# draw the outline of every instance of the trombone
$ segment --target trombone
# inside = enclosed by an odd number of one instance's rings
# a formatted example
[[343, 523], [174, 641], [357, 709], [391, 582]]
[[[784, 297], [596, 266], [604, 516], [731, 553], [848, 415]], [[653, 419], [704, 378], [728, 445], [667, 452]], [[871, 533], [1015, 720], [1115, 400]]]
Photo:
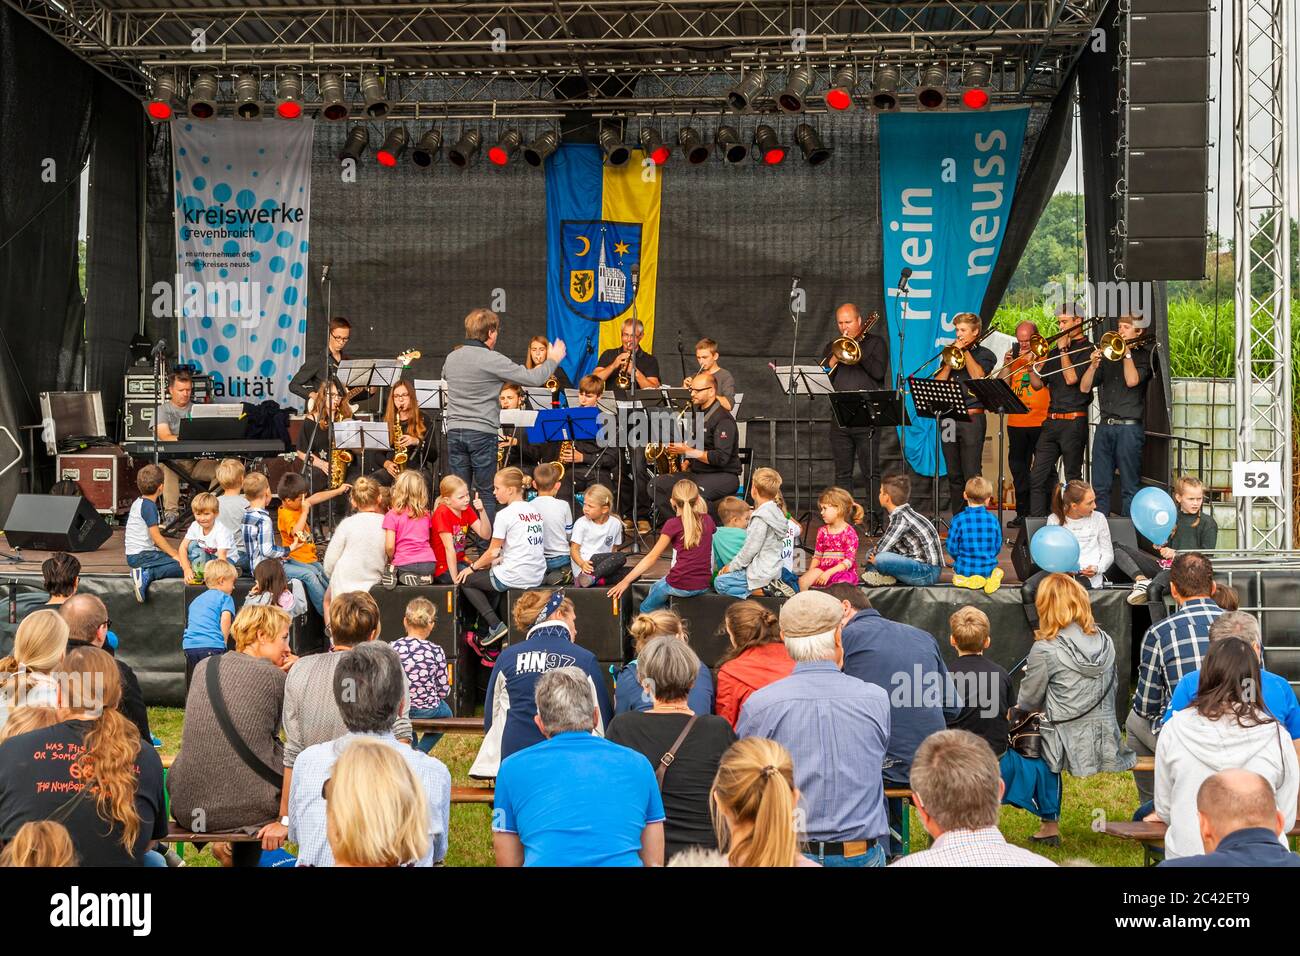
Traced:
[[1154, 333], [1145, 333], [1127, 341], [1116, 331], [1110, 331], [1102, 335], [1097, 347], [1104, 359], [1111, 361], [1121, 361], [1138, 349], [1144, 348], [1154, 343], [1155, 337]]
[[838, 337], [831, 343], [829, 352], [822, 358], [819, 364], [824, 368], [828, 367], [833, 358], [840, 364], [851, 365], [860, 364], [862, 357], [862, 344], [866, 336], [879, 319], [879, 313], [872, 312], [864, 320], [862, 330], [857, 337], [842, 336]]
[[945, 346], [936, 357], [940, 359], [940, 364], [956, 371], [964, 368], [969, 350], [981, 344], [995, 329], [990, 324], [972, 344], [963, 348], [955, 343]]

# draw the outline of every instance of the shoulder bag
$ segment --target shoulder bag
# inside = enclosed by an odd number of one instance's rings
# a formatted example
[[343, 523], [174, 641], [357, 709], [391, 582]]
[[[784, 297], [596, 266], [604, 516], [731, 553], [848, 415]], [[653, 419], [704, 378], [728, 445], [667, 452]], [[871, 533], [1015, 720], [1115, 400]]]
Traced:
[[699, 715], [692, 715], [668, 751], [663, 754], [659, 760], [655, 772], [656, 779], [661, 790], [663, 786], [664, 777], [668, 768], [675, 760], [677, 752], [698, 719]]
[[206, 674], [206, 689], [219, 727], [224, 737], [245, 765], [265, 781], [280, 790], [283, 784], [283, 769], [277, 770], [271, 767], [259, 758], [242, 738], [236, 729], [225, 702], [219, 683], [218, 666], [224, 655], [216, 655], [207, 659]]

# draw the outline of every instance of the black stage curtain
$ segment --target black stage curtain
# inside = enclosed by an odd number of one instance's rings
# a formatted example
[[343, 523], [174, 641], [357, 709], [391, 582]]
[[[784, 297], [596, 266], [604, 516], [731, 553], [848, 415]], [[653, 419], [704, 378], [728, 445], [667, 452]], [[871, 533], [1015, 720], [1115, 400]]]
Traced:
[[[84, 364], [79, 353], [86, 307], [78, 284], [79, 177], [88, 157], [95, 72], [7, 6], [0, 9], [0, 370], [0, 422], [17, 436], [20, 426], [40, 423], [39, 392], [81, 388]], [[0, 478], [0, 501], [11, 501], [20, 488], [20, 469], [14, 468]], [[9, 442], [4, 441], [0, 461], [11, 461]]]
[[[1119, 213], [1114, 197], [1121, 171], [1118, 153], [1120, 122], [1116, 109], [1118, 90], [1118, 49], [1125, 35], [1124, 22], [1117, 0], [1111, 1], [1097, 26], [1105, 31], [1104, 49], [1097, 50], [1092, 43], [1086, 47], [1077, 67], [1080, 104], [1080, 123], [1089, 282], [1102, 283], [1115, 281], [1114, 231]], [[1146, 395], [1148, 437], [1144, 447], [1143, 480], [1164, 485], [1168, 481], [1172, 441], [1151, 436], [1151, 432], [1170, 434], [1172, 393], [1167, 356], [1169, 343], [1167, 284], [1163, 281], [1142, 284], [1150, 291], [1150, 316], [1159, 347], [1153, 354], [1153, 376]]]
[[122, 377], [126, 367], [131, 338], [139, 330], [140, 298], [141, 209], [144, 185], [144, 144], [147, 121], [139, 103], [106, 77], [95, 75], [88, 223], [87, 283], [85, 345], [88, 388], [101, 390], [107, 426], [112, 437], [120, 433], [116, 426], [122, 395]]

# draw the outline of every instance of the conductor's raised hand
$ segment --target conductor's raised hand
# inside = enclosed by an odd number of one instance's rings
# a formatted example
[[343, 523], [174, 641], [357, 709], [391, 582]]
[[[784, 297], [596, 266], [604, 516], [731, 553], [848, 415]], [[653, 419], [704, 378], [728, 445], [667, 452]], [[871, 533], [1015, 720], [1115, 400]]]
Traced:
[[563, 341], [558, 339], [548, 345], [547, 359], [558, 363], [564, 360], [567, 354], [567, 349]]

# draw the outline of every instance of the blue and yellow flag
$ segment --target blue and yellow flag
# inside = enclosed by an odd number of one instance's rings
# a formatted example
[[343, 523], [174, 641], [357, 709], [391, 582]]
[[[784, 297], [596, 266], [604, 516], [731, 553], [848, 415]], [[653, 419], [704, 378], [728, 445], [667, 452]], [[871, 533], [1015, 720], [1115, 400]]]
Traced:
[[642, 167], [640, 150], [634, 150], [630, 161], [622, 167], [605, 166], [599, 146], [567, 143], [545, 161], [548, 253], [548, 339], [564, 339], [569, 353], [562, 366], [574, 383], [593, 369], [602, 350], [619, 346], [622, 320], [636, 316], [646, 328], [641, 347], [653, 353], [661, 184], [659, 167]]

